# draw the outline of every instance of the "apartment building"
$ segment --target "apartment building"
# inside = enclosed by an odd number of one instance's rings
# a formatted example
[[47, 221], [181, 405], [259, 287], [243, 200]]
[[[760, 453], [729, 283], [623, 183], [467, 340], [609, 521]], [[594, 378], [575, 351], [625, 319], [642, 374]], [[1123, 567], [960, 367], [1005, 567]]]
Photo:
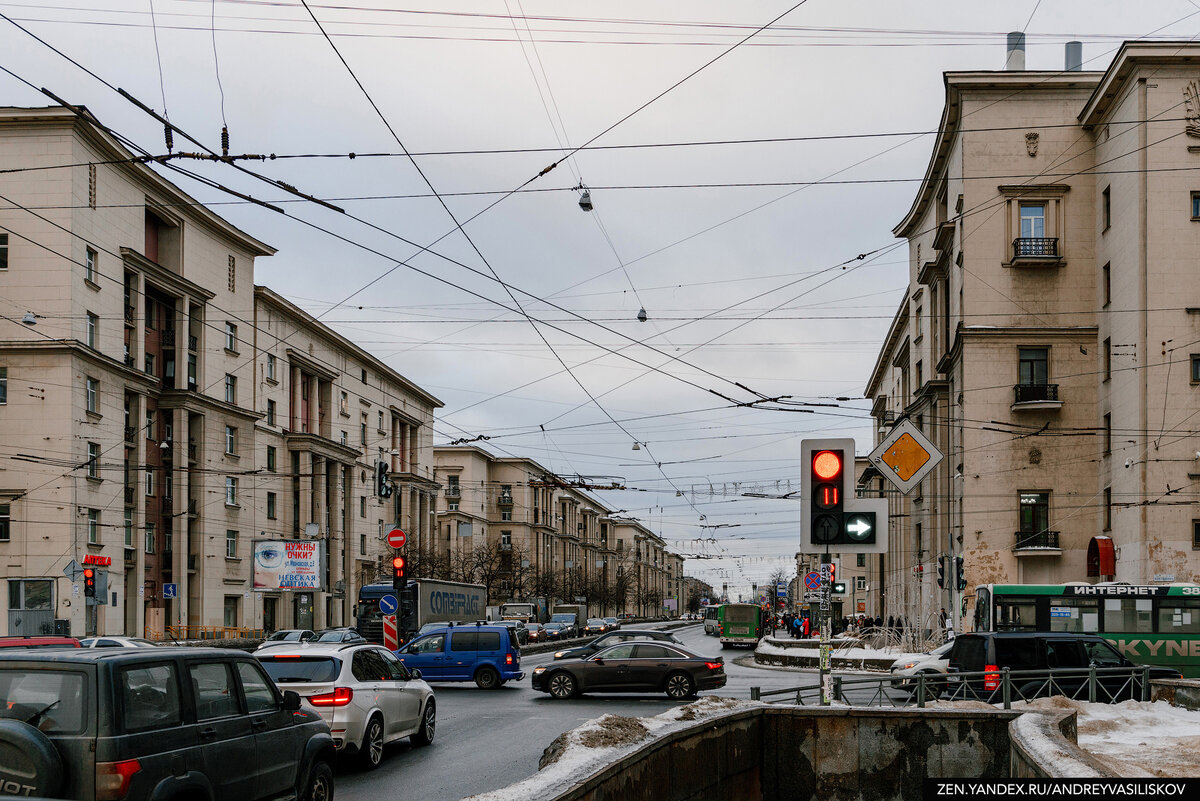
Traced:
[[[1061, 72], [1013, 70], [945, 73], [946, 103], [929, 167], [910, 210], [894, 231], [909, 247], [909, 281], [866, 387], [879, 439], [902, 417], [913, 421], [947, 457], [908, 497], [890, 493], [890, 547], [879, 577], [883, 615], [895, 614], [930, 624], [943, 607], [968, 629], [975, 586], [983, 584], [1118, 580], [1138, 584], [1200, 579], [1200, 517], [1195, 510], [1199, 452], [1193, 419], [1200, 400], [1200, 303], [1193, 261], [1200, 239], [1200, 188], [1194, 170], [1200, 149], [1200, 47], [1182, 42], [1125, 43], [1104, 72], [1079, 72], [1077, 62]], [[945, 589], [935, 583], [939, 558], [964, 560], [966, 588], [959, 592], [948, 569]], [[862, 485], [879, 479], [868, 470]]]
[[485, 583], [492, 604], [512, 600], [535, 600], [543, 604], [587, 602], [593, 614], [648, 610], [646, 614], [659, 614], [668, 595], [669, 575], [681, 575], [682, 561], [670, 565], [662, 539], [637, 521], [611, 517], [611, 510], [585, 490], [554, 474], [533, 460], [522, 457], [498, 457], [479, 447], [463, 445], [434, 447], [435, 477], [441, 488], [437, 509], [436, 536], [418, 556], [413, 569], [419, 574]]
[[[84, 111], [9, 108], [0, 112], [0, 371], [0, 557], [6, 565], [6, 633], [70, 632], [215, 634], [219, 630], [349, 622], [360, 531], [368, 529], [367, 547], [379, 552], [377, 517], [428, 530], [432, 507], [431, 413], [440, 403], [268, 290], [254, 285], [254, 260], [275, 250], [231, 225], [140, 162]], [[401, 490], [385, 515], [373, 509], [369, 524], [352, 510], [381, 439], [345, 448], [327, 434], [335, 418], [317, 399], [350, 387], [360, 411], [387, 410], [387, 456]], [[265, 593], [255, 587], [254, 542], [289, 538], [322, 543], [311, 549], [326, 557], [312, 593]], [[83, 568], [96, 570], [96, 597], [84, 596]], [[370, 373], [372, 386], [354, 386]]]

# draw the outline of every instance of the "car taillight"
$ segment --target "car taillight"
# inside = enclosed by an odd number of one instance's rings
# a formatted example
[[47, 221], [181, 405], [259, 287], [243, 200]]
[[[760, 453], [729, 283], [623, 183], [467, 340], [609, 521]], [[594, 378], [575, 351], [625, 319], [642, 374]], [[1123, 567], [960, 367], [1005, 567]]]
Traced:
[[337, 687], [333, 692], [309, 696], [308, 701], [314, 706], [323, 707], [327, 706], [338, 707], [347, 705], [353, 700], [353, 689], [344, 687]]
[[991, 671], [997, 671], [997, 665], [986, 665], [984, 681], [984, 690], [995, 690], [999, 685], [999, 674]]
[[512, 665], [514, 660], [513, 661], [513, 656], [511, 653], [507, 653], [505, 659], [506, 665]]
[[717, 670], [722, 669], [724, 663], [718, 662], [706, 662], [705, 665], [708, 669], [713, 670]]
[[95, 797], [102, 801], [118, 801], [126, 796], [133, 776], [141, 770], [140, 764], [136, 758], [119, 762], [104, 762], [96, 763], [96, 786]]

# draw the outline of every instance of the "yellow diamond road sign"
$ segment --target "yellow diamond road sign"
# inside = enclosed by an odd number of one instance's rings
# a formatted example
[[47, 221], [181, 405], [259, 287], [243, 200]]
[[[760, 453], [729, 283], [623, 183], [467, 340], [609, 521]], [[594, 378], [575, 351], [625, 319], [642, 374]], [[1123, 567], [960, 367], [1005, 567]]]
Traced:
[[911, 421], [906, 419], [894, 427], [869, 457], [870, 462], [904, 494], [908, 493], [945, 457]]

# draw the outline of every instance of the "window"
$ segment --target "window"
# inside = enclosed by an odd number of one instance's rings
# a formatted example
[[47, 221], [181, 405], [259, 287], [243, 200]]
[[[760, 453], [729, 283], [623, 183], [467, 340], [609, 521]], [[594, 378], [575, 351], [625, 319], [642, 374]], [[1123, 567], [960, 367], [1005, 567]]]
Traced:
[[156, 376], [156, 360], [154, 354], [147, 353], [145, 354], [144, 363], [145, 372], [151, 376]]
[[365, 519], [366, 515], [366, 502], [367, 500], [365, 496], [360, 496], [360, 517]]
[[360, 532], [359, 539], [359, 554], [365, 556], [366, 554], [366, 535]]
[[262, 670], [250, 662], [240, 661], [235, 664], [241, 680], [248, 713], [252, 715], [262, 712], [275, 712], [278, 708], [278, 701], [272, 683], [264, 677]]
[[268, 400], [267, 405], [266, 420], [268, 426], [276, 426], [276, 410], [277, 406], [275, 400]]
[[227, 321], [224, 326], [225, 330], [225, 349], [232, 352], [237, 352], [237, 325]]
[[267, 518], [273, 520], [277, 519], [277, 494], [273, 492], [266, 492], [266, 512]]
[[87, 478], [92, 479], [100, 479], [99, 468], [100, 447], [99, 443], [87, 442]]
[[1106, 307], [1111, 303], [1111, 282], [1110, 263], [1106, 263], [1102, 268], [1102, 277], [1103, 305]]
[[[123, 669], [120, 673], [124, 731], [131, 732], [176, 727], [182, 723], [179, 685], [175, 665], [170, 663], [157, 663], [150, 665]], [[154, 688], [154, 692], [147, 693], [146, 688]]]
[[266, 379], [269, 381], [277, 381], [276, 366], [276, 358], [274, 354], [267, 354], [266, 369]]
[[225, 502], [227, 506], [237, 506], [237, 497], [238, 479], [235, 477], [226, 477], [225, 482]]
[[1112, 527], [1112, 491], [1111, 487], [1106, 487], [1103, 492], [1104, 514], [1103, 531], [1110, 531]]
[[152, 522], [147, 522], [145, 526], [145, 536], [144, 549], [146, 554], [154, 554], [156, 547], [156, 525]]
[[1048, 348], [1019, 348], [1019, 383], [1023, 385], [1045, 385], [1048, 381]]
[[348, 446], [348, 433], [344, 430], [340, 432], [340, 444], [343, 446]]
[[856, 563], [857, 567], [866, 567], [866, 555], [862, 553], [856, 555]]
[[1192, 520], [1193, 532], [1193, 550], [1200, 550], [1200, 520]]
[[1021, 202], [1019, 206], [1020, 229], [1019, 238], [1024, 239], [1039, 239], [1046, 237], [1046, 205], [1042, 203], [1029, 203]]
[[501, 546], [507, 548], [511, 547], [512, 541], [512, 536], [511, 531], [501, 531]]
[[169, 524], [164, 529], [164, 538], [163, 542], [164, 546], [163, 551], [164, 555], [164, 559], [169, 559], [172, 555], [172, 530]]
[[237, 548], [238, 534], [237, 530], [226, 530], [226, 558], [237, 558], [238, 552]]
[[505, 522], [509, 522], [513, 519], [512, 515], [512, 511], [509, 507], [501, 510], [501, 521]]
[[385, 432], [384, 421], [384, 414], [382, 410], [378, 411], [378, 431], [381, 433]]
[[855, 588], [856, 592], [866, 592], [866, 578], [864, 577], [860, 576], [855, 578]]
[[88, 347], [96, 349], [98, 340], [98, 316], [90, 312], [86, 312], [86, 343]]
[[[1191, 381], [1194, 383], [1200, 383], [1200, 355], [1196, 354], [1190, 355], [1191, 371]], [[0, 387], [0, 403], [4, 403], [3, 396], [3, 389]], [[0, 368], [0, 381], [3, 377], [3, 368]]]
[[155, 476], [153, 468], [147, 468], [145, 471], [145, 495], [152, 498], [155, 494]]
[[344, 391], [340, 391], [339, 408], [340, 413], [348, 416], [349, 412], [348, 393]]
[[131, 509], [126, 509], [124, 515], [124, 547], [131, 550], [134, 546], [133, 513]]
[[1191, 192], [1191, 216], [1192, 220], [1200, 220], [1200, 192]]
[[7, 233], [0, 233], [0, 270], [7, 270], [8, 268], [9, 238]]
[[98, 380], [94, 378], [88, 377], [85, 380], [85, 393], [86, 411], [93, 413], [98, 413]]
[[1158, 605], [1158, 619], [1157, 632], [1167, 634], [1200, 633], [1200, 599], [1188, 598], [1162, 598]]
[[364, 367], [361, 371], [361, 381], [363, 384], [367, 384], [367, 372]]
[[0, 506], [0, 542], [8, 542], [11, 538], [11, 507], [9, 503], [2, 503]]
[[1111, 224], [1111, 187], [1106, 187], [1102, 192], [1102, 232], [1107, 231]]
[[237, 428], [232, 426], [225, 426], [225, 453], [228, 455], [237, 455]]
[[266, 456], [267, 470], [270, 472], [275, 472], [277, 465], [277, 451], [275, 446], [268, 445], [266, 448]]
[[225, 596], [224, 603], [224, 625], [228, 627], [234, 627], [238, 626], [240, 598], [239, 596]]
[[1103, 351], [1102, 355], [1103, 363], [1103, 381], [1109, 381], [1111, 378], [1111, 357], [1112, 353], [1111, 338], [1106, 338], [1103, 342]]
[[923, 307], [919, 305], [916, 308], [914, 318], [915, 334], [914, 339], [919, 341], [923, 335]]
[[1036, 534], [1048, 530], [1049, 492], [1023, 492], [1019, 494], [1020, 506], [1020, 533]]
[[0, 367], [0, 405], [7, 405], [7, 367]]
[[1112, 448], [1112, 436], [1111, 413], [1105, 413], [1103, 416], [1104, 427], [1103, 440], [1103, 455], [1110, 455]]
[[96, 283], [96, 267], [98, 252], [94, 249], [88, 246], [85, 251], [85, 280], [94, 284]]
[[100, 544], [100, 510], [96, 509], [87, 509], [87, 540], [88, 544]]
[[915, 367], [915, 385], [919, 390], [923, 385], [923, 361], [917, 360]]
[[[233, 681], [229, 664], [222, 662], [207, 662], [189, 665], [188, 670], [195, 693], [196, 718], [201, 721], [231, 716], [239, 712], [236, 687]], [[236, 602], [236, 596], [226, 596], [226, 625], [236, 626], [236, 603], [234, 605], [234, 622], [229, 622], [229, 602], [231, 598]]]
[[225, 380], [225, 402], [232, 404], [236, 404], [236, 392], [237, 380], [235, 376], [226, 373]]
[[366, 416], [364, 413], [363, 419], [360, 425], [360, 434], [361, 444], [365, 446], [367, 442], [367, 429]]

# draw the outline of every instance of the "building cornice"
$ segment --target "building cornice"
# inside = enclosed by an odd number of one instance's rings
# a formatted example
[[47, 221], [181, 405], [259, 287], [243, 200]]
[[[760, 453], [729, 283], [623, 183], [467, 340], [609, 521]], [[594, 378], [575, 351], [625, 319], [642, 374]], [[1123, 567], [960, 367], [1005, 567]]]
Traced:
[[883, 345], [878, 356], [865, 390], [865, 397], [872, 398], [876, 394], [874, 390], [878, 388], [886, 371], [890, 367], [891, 359], [889, 355], [895, 347], [907, 325], [908, 315], [908, 294], [907, 289], [891, 322]]
[[1104, 73], [1078, 116], [1081, 125], [1086, 129], [1090, 129], [1102, 123], [1119, 97], [1127, 91], [1127, 82], [1140, 66], [1149, 65], [1160, 67], [1167, 65], [1193, 66], [1200, 65], [1200, 46], [1192, 41], [1175, 41], [1147, 42], [1125, 42]]

